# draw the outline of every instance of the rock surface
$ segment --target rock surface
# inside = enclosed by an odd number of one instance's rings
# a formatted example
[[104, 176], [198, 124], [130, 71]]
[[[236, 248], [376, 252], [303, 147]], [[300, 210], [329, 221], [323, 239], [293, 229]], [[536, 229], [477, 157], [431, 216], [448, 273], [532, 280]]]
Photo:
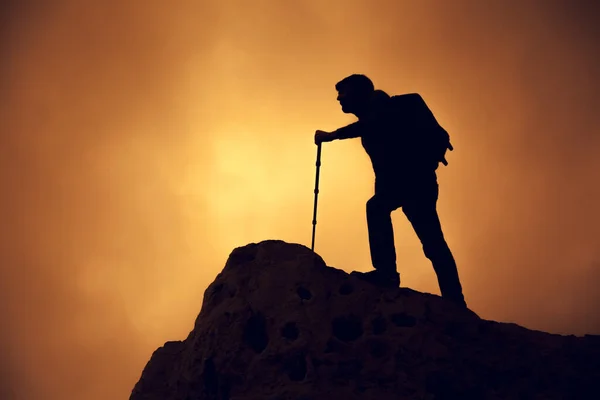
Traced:
[[154, 352], [129, 400], [209, 400], [430, 399], [600, 399], [600, 338], [596, 336], [579, 337], [554, 335], [526, 329], [517, 325], [487, 321], [436, 296], [403, 288], [382, 290], [325, 264], [320, 257], [304, 246], [277, 241], [266, 241], [234, 249], [223, 270], [206, 290], [201, 311], [190, 334], [185, 340], [169, 342]]

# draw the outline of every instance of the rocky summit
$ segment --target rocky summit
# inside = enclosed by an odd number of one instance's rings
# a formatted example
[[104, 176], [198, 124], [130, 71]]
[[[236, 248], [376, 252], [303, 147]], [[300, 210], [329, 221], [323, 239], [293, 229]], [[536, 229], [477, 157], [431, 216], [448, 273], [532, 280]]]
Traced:
[[435, 295], [421, 293], [405, 288], [381, 289], [335, 268], [328, 267], [322, 258], [304, 246], [277, 241], [266, 241], [234, 249], [223, 270], [205, 292], [203, 304], [192, 331], [185, 340], [168, 342], [153, 353], [131, 395], [130, 400], [326, 400], [458, 399], [600, 399], [600, 338], [596, 336], [564, 336], [529, 330], [514, 324], [488, 321]]

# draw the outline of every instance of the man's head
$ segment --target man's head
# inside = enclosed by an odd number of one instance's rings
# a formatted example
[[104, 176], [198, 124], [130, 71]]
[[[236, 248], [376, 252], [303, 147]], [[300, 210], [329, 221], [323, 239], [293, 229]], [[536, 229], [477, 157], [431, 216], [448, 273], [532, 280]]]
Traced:
[[367, 76], [359, 74], [353, 74], [343, 79], [337, 83], [335, 87], [338, 93], [337, 99], [341, 105], [343, 113], [349, 113], [357, 115], [364, 114], [368, 108], [369, 102], [374, 91], [374, 86], [372, 81]]

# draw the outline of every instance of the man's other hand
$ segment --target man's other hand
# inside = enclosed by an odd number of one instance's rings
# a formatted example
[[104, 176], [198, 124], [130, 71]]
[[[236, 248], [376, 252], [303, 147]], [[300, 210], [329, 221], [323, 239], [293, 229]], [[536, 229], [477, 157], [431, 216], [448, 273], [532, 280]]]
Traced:
[[332, 133], [320, 130], [317, 130], [315, 133], [314, 140], [317, 145], [324, 142], [329, 142], [334, 140], [335, 138], [334, 134]]

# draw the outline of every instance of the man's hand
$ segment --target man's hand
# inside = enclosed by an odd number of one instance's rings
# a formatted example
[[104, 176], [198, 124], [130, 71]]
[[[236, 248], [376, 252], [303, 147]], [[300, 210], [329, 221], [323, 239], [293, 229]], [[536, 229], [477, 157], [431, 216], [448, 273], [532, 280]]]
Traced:
[[316, 130], [314, 138], [315, 144], [319, 145], [321, 143], [325, 142], [329, 142], [335, 140], [335, 135], [332, 133], [320, 130]]

